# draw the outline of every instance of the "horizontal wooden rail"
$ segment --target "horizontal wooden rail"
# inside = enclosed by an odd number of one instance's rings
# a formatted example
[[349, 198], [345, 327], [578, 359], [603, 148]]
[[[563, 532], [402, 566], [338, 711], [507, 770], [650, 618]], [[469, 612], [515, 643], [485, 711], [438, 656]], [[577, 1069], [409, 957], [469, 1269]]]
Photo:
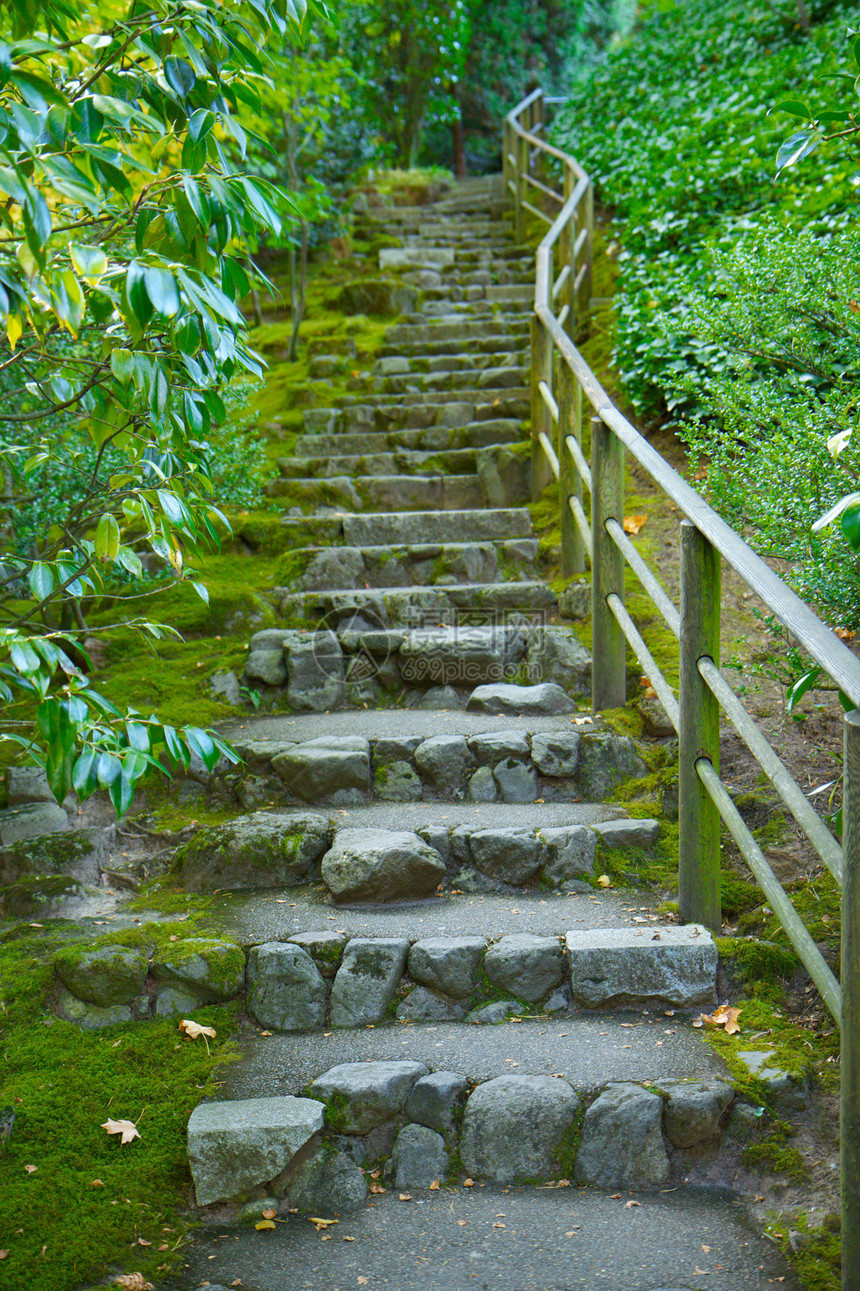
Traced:
[[592, 486], [592, 475], [590, 467], [577, 440], [572, 436], [566, 436], [564, 441], [565, 445], [573, 460], [577, 468], [580, 477], [583, 482], [590, 491]]
[[677, 609], [659, 582], [616, 520], [609, 518], [606, 522], [606, 530], [636, 575], [676, 639], [680, 637], [680, 616]]
[[679, 730], [679, 704], [671, 688], [618, 595], [612, 594], [607, 599], [607, 603], [638, 660], [642, 666], [650, 684], [656, 692], [676, 732]]

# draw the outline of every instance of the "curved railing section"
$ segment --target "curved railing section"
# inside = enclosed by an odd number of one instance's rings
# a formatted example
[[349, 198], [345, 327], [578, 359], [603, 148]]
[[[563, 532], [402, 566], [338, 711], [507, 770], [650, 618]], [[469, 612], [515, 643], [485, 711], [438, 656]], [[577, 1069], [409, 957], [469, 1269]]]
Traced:
[[[574, 342], [588, 324], [593, 256], [593, 184], [581, 164], [545, 141], [547, 99], [538, 88], [505, 117], [503, 147], [505, 184], [512, 201], [515, 238], [526, 241], [531, 216], [549, 226], [537, 249], [531, 361], [532, 485], [535, 500], [549, 487], [557, 490], [561, 522], [561, 571], [568, 577], [592, 566], [593, 710], [616, 707], [626, 702], [626, 646], [630, 646], [662, 703], [679, 737], [679, 899], [681, 920], [720, 929], [720, 828], [725, 824], [842, 1032], [841, 1081], [843, 1287], [860, 1287], [860, 710], [860, 662], [811, 610], [639, 433], [609, 398]], [[822, 821], [719, 670], [721, 560], [726, 562], [856, 707], [844, 723], [843, 831], [841, 845]], [[842, 887], [841, 982], [837, 980], [719, 778], [719, 732], [721, 711], [747, 745], [818, 855]], [[676, 606], [623, 529], [625, 453], [630, 453], [681, 514], [680, 606]], [[631, 569], [679, 645], [679, 688], [675, 694], [624, 605], [625, 563]], [[590, 417], [590, 462], [583, 453], [583, 417]], [[561, 193], [547, 178], [561, 173]]]

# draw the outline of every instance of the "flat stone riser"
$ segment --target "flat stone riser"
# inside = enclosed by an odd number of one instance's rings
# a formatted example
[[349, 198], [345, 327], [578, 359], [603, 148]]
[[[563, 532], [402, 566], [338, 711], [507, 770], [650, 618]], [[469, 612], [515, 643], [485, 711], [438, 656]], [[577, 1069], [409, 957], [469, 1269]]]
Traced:
[[482, 584], [463, 583], [444, 586], [382, 589], [343, 589], [298, 593], [276, 588], [272, 594], [284, 593], [279, 602], [279, 613], [286, 620], [331, 624], [358, 614], [383, 627], [400, 628], [419, 623], [451, 623], [494, 614], [554, 614], [558, 608], [554, 593], [542, 582], [517, 581], [508, 583]]
[[490, 369], [502, 369], [516, 365], [523, 373], [528, 371], [528, 347], [510, 342], [506, 345], [495, 341], [491, 347], [479, 350], [470, 346], [468, 351], [445, 350], [435, 353], [416, 351], [410, 353], [400, 347], [390, 347], [393, 352], [377, 359], [371, 373], [372, 377], [438, 373], [444, 376], [452, 371], [477, 374]]
[[481, 427], [486, 423], [514, 422], [521, 424], [528, 412], [523, 412], [521, 397], [499, 396], [498, 402], [490, 401], [485, 393], [467, 398], [459, 391], [456, 397], [441, 401], [395, 402], [387, 399], [373, 403], [356, 401], [335, 409], [310, 410], [304, 414], [304, 429], [309, 434], [319, 431], [324, 433], [369, 431], [378, 432], [441, 429], [450, 430]]
[[401, 375], [371, 378], [371, 388], [383, 394], [418, 393], [425, 390], [444, 390], [449, 392], [476, 387], [480, 389], [489, 388], [496, 390], [525, 389], [528, 378], [528, 370], [523, 367], [497, 367], [480, 370], [478, 365], [468, 365], [435, 372], [411, 372]]
[[323, 590], [335, 582], [342, 588], [390, 588], [452, 583], [494, 582], [500, 575], [506, 578], [534, 579], [537, 575], [538, 539], [521, 539], [479, 544], [418, 544], [410, 546], [340, 547], [333, 553], [327, 546], [292, 552], [293, 586], [302, 591]]
[[408, 450], [424, 452], [439, 452], [521, 442], [524, 437], [521, 423], [513, 419], [495, 419], [464, 425], [458, 428], [434, 427], [395, 431], [366, 431], [357, 433], [344, 430], [339, 433], [332, 431], [305, 433], [298, 438], [295, 449], [297, 455], [309, 458], [324, 454], [368, 454]]
[[477, 467], [476, 449], [465, 448], [438, 452], [404, 451], [375, 453], [367, 452], [351, 455], [341, 450], [323, 457], [311, 456], [295, 456], [278, 458], [278, 467], [281, 477], [287, 479], [302, 479], [310, 476], [317, 479], [351, 475], [360, 477], [405, 475], [434, 477], [443, 474], [464, 475], [475, 471]]
[[[414, 340], [386, 341], [377, 352], [381, 358], [400, 357], [427, 359], [434, 357], [458, 356], [463, 354], [463, 342], [454, 338], [446, 339], [440, 338], [430, 343]], [[470, 338], [468, 352], [470, 356], [515, 353], [527, 355], [529, 348], [529, 339], [527, 334], [514, 336], [505, 334], [497, 336]]]
[[349, 514], [337, 516], [284, 517], [282, 523], [292, 536], [293, 547], [340, 543], [360, 547], [387, 544], [407, 544], [425, 542], [471, 542], [532, 537], [531, 515], [523, 508], [483, 509], [442, 514], [419, 512]]
[[[466, 420], [479, 421], [499, 418], [525, 420], [529, 415], [529, 390], [525, 387], [502, 387], [498, 388], [442, 390], [431, 392], [406, 392], [396, 398], [390, 393], [365, 393], [359, 396], [342, 396], [336, 401], [338, 406], [347, 410], [358, 405], [373, 409], [380, 418], [377, 428], [408, 428], [426, 425], [451, 425], [463, 421], [463, 409], [473, 407]], [[360, 388], [358, 381], [348, 383], [351, 388]]]
[[[287, 939], [246, 945], [191, 940], [201, 966], [192, 974], [183, 974], [182, 963], [168, 977], [159, 962], [123, 987], [114, 981], [110, 1005], [93, 1003], [102, 983], [73, 979], [71, 990], [61, 963], [56, 969], [60, 990], [57, 1011], [89, 1029], [180, 1014], [186, 1016], [211, 1002], [239, 998], [259, 1025], [282, 1032], [308, 1032], [404, 1022], [465, 1022], [492, 1026], [512, 1017], [587, 1012], [609, 1007], [690, 1009], [714, 1006], [718, 957], [714, 943], [704, 928], [660, 925], [661, 944], [655, 948], [652, 929], [625, 936], [624, 945], [611, 946], [611, 935], [568, 933], [563, 938], [514, 933], [494, 941], [487, 938], [348, 937], [328, 930], [310, 930]], [[604, 962], [598, 975], [582, 943], [590, 938]], [[230, 973], [223, 974], [228, 956]]]
[[271, 480], [262, 488], [265, 495], [306, 511], [311, 511], [320, 506], [331, 506], [344, 510], [434, 510], [453, 511], [480, 507], [484, 499], [480, 482], [475, 475], [442, 475], [414, 478], [408, 475], [352, 476], [340, 475], [325, 480], [309, 479]]

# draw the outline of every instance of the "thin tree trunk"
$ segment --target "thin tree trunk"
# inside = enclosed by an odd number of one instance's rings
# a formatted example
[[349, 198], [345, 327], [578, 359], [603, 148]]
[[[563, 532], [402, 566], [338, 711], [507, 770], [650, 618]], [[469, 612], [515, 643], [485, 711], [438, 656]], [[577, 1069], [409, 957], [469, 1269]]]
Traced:
[[455, 83], [452, 87], [452, 93], [457, 105], [457, 116], [451, 127], [452, 131], [453, 168], [456, 179], [465, 179], [467, 172], [464, 145], [464, 139], [462, 109], [459, 92], [459, 84]]

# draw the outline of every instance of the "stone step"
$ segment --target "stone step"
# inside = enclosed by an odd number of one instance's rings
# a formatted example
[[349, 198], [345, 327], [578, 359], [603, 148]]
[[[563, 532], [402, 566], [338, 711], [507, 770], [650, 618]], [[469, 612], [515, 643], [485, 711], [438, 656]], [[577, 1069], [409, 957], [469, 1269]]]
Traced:
[[[420, 342], [401, 341], [383, 344], [378, 350], [379, 358], [394, 357], [404, 357], [420, 359], [462, 354], [462, 339], [450, 338], [440, 340], [428, 345]], [[469, 342], [470, 355], [528, 354], [528, 338], [521, 336], [495, 336], [488, 338], [477, 338]]]
[[[330, 1240], [321, 1259], [320, 1234], [304, 1215], [279, 1213], [276, 1227], [262, 1243], [252, 1224], [229, 1229], [211, 1226], [192, 1233], [183, 1249], [184, 1273], [177, 1282], [164, 1283], [165, 1291], [186, 1291], [205, 1284], [240, 1285], [259, 1291], [284, 1291], [287, 1268], [291, 1291], [321, 1291], [320, 1270], [324, 1263], [326, 1288], [354, 1288], [357, 1277], [366, 1277], [370, 1288], [395, 1288], [399, 1291], [464, 1291], [469, 1287], [522, 1291], [527, 1285], [576, 1291], [625, 1291], [707, 1286], [712, 1291], [800, 1291], [800, 1282], [773, 1242], [753, 1228], [736, 1199], [681, 1184], [665, 1194], [648, 1193], [633, 1211], [619, 1209], [626, 1203], [589, 1188], [559, 1190], [529, 1187], [496, 1187], [479, 1185], [410, 1193], [411, 1201], [400, 1201], [401, 1188], [394, 1186], [353, 1213], [343, 1212], [337, 1229], [327, 1231], [353, 1240]], [[701, 1266], [708, 1274], [706, 1282], [693, 1272]], [[700, 1244], [709, 1245], [708, 1257], [702, 1259]], [[314, 1214], [328, 1214], [327, 1207], [316, 1205]]]
[[487, 368], [506, 366], [519, 357], [522, 363], [527, 363], [529, 347], [524, 338], [495, 338], [469, 346], [469, 353], [463, 354], [461, 342], [459, 348], [454, 341], [441, 342], [429, 348], [403, 343], [382, 347], [372, 370], [373, 375], [395, 375], [399, 372], [425, 372], [453, 367], [461, 368], [465, 365], [480, 370]]
[[481, 506], [484, 499], [479, 480], [475, 475], [443, 475], [414, 478], [408, 475], [342, 476], [325, 479], [277, 479], [268, 481], [262, 490], [267, 497], [279, 499], [306, 512], [317, 507], [334, 507], [341, 510], [374, 511], [381, 509], [395, 511], [438, 510], [445, 511], [470, 510]]
[[442, 316], [435, 322], [397, 323], [386, 331], [386, 344], [393, 344], [401, 340], [410, 343], [432, 344], [439, 341], [452, 340], [463, 342], [494, 337], [509, 337], [515, 333], [528, 338], [529, 328], [528, 319], [510, 324], [503, 320], [470, 320]]
[[315, 590], [334, 585], [343, 588], [431, 585], [440, 582], [491, 582], [497, 579], [533, 578], [537, 575], [538, 539], [515, 539], [480, 543], [385, 545], [358, 547], [340, 546], [334, 549], [329, 546], [315, 546], [292, 551], [284, 562], [285, 573], [277, 572], [276, 577], [297, 590]]
[[466, 475], [475, 471], [477, 466], [476, 451], [473, 447], [433, 452], [406, 450], [356, 454], [339, 453], [322, 456], [292, 456], [278, 458], [278, 467], [281, 477], [288, 479], [311, 477], [318, 479], [350, 475], [362, 477], [407, 475], [411, 477], [447, 475]]
[[[488, 389], [459, 388], [453, 391], [440, 390], [415, 392], [409, 391], [396, 397], [390, 392], [367, 393], [339, 396], [336, 402], [339, 408], [348, 409], [357, 405], [378, 410], [380, 417], [393, 414], [398, 428], [402, 426], [453, 424], [462, 420], [478, 420], [515, 417], [524, 420], [528, 417], [530, 391], [525, 387], [500, 387]], [[404, 410], [398, 419], [397, 409]], [[420, 408], [426, 409], [423, 413], [415, 412]], [[471, 407], [471, 413], [463, 412]]]
[[[491, 389], [495, 393], [515, 389], [519, 391], [525, 390], [529, 377], [528, 368], [512, 364], [485, 368], [478, 364], [458, 361], [455, 356], [445, 356], [446, 365], [440, 371], [418, 372], [414, 371], [371, 378], [371, 388], [380, 393], [413, 393], [444, 390], [449, 393], [466, 389]], [[382, 360], [383, 365], [392, 360]]]
[[484, 289], [486, 299], [492, 302], [510, 302], [521, 303], [525, 305], [533, 305], [535, 288], [532, 281], [522, 284], [508, 284], [489, 286]]
[[[386, 627], [410, 626], [418, 622], [442, 623], [454, 616], [471, 615], [557, 613], [556, 595], [542, 582], [518, 581], [498, 584], [461, 584], [388, 589], [328, 589], [321, 591], [293, 593], [285, 589], [280, 601], [280, 612], [286, 619], [315, 623], [335, 617], [346, 617], [354, 614], [371, 615], [371, 621]], [[440, 504], [428, 498], [427, 509], [440, 510]], [[459, 504], [451, 499], [451, 509], [459, 509]]]
[[368, 431], [357, 433], [308, 433], [299, 436], [294, 449], [297, 455], [310, 457], [316, 455], [340, 453], [353, 454], [391, 452], [405, 450], [445, 452], [451, 450], [521, 442], [524, 438], [522, 423], [516, 420], [501, 418], [465, 424], [459, 427], [436, 426], [395, 431]]
[[293, 545], [297, 547], [310, 544], [344, 544], [357, 547], [428, 542], [477, 542], [531, 537], [533, 533], [530, 514], [526, 508], [495, 509], [487, 508], [472, 510], [464, 508], [457, 512], [446, 513], [418, 512], [348, 514], [307, 517], [285, 516], [282, 523], [293, 536]]

